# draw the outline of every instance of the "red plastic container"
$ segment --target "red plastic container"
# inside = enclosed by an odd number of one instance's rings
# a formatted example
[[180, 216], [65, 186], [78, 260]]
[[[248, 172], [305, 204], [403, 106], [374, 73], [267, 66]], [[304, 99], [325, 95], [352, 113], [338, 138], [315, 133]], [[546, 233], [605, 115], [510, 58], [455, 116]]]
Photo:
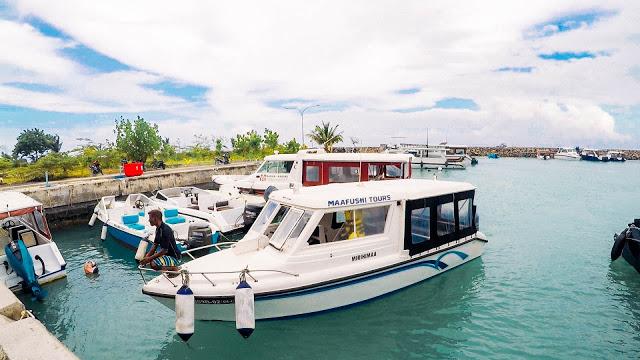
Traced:
[[133, 163], [129, 163], [123, 164], [123, 168], [125, 176], [130, 177], [139, 176], [143, 174], [143, 163], [139, 162], [131, 162]]

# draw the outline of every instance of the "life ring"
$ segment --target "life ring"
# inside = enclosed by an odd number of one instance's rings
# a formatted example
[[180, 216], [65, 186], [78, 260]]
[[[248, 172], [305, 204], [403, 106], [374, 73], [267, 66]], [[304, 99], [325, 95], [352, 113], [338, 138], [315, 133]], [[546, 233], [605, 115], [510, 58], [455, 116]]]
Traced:
[[612, 261], [614, 261], [619, 258], [622, 253], [623, 250], [626, 243], [626, 232], [627, 234], [626, 228], [622, 233], [616, 236], [611, 252], [611, 257]]

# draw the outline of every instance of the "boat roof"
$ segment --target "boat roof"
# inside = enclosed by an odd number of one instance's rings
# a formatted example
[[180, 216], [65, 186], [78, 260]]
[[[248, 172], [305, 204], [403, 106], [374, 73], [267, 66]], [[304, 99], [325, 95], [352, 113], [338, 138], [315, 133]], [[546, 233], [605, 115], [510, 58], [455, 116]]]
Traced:
[[474, 190], [475, 186], [469, 183], [421, 179], [398, 179], [400, 180], [371, 181], [356, 183], [349, 183], [331, 184], [320, 186], [281, 190], [272, 193], [270, 197], [274, 201], [304, 208], [321, 209], [358, 205], [365, 205], [403, 200], [407, 200], [432, 197], [465, 191]]
[[41, 203], [22, 193], [14, 191], [0, 191], [0, 213], [10, 212], [23, 209], [37, 207], [42, 206]]
[[409, 162], [412, 156], [408, 154], [376, 153], [327, 153], [322, 150], [318, 151], [302, 150], [296, 154], [277, 154], [266, 156], [265, 160], [271, 161], [275, 160], [286, 161], [305, 160], [328, 161], [347, 161], [351, 162], [368, 161], [391, 162]]

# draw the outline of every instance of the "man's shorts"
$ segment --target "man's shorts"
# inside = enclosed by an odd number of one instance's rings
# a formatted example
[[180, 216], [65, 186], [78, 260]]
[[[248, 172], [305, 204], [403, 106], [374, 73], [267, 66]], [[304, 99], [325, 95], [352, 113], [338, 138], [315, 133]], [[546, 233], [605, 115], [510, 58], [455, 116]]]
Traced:
[[164, 255], [153, 260], [153, 262], [156, 266], [161, 267], [178, 267], [179, 265], [179, 261], [173, 257], [166, 255]]

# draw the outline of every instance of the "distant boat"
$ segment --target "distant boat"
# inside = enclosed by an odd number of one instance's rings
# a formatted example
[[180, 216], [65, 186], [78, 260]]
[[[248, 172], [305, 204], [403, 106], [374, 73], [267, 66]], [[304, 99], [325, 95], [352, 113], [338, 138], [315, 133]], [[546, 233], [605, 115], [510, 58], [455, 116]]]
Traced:
[[500, 156], [496, 153], [490, 153], [486, 156], [490, 159], [498, 159], [499, 157]]
[[553, 151], [549, 150], [540, 150], [540, 149], [536, 151], [536, 156], [538, 159], [545, 160], [553, 159], [555, 154]]
[[555, 153], [554, 158], [560, 160], [581, 160], [581, 156], [578, 153], [575, 148], [574, 148], [564, 147], [566, 148], [561, 148]]
[[614, 162], [622, 162], [626, 161], [626, 158], [624, 153], [620, 151], [608, 151], [607, 154], [609, 161]]
[[580, 156], [582, 160], [588, 161], [601, 162], [605, 162], [609, 161], [609, 158], [607, 154], [602, 151], [598, 150], [590, 149], [583, 149]]

